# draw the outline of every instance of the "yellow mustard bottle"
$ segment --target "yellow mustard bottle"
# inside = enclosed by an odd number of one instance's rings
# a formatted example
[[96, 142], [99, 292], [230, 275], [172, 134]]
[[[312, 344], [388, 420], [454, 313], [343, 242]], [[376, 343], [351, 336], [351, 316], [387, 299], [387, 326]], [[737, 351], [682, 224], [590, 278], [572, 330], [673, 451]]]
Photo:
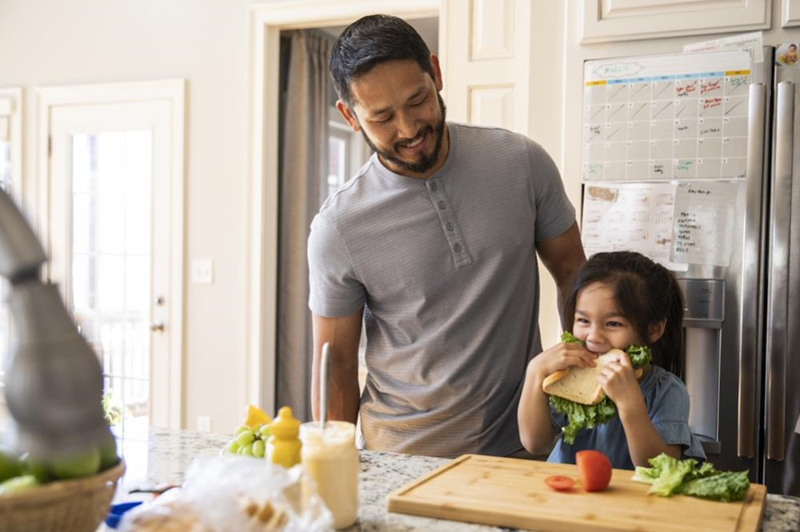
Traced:
[[269, 425], [271, 435], [268, 441], [267, 454], [268, 459], [273, 463], [289, 468], [301, 462], [301, 442], [298, 437], [299, 433], [300, 421], [294, 418], [290, 407], [282, 407], [279, 411], [278, 415]]

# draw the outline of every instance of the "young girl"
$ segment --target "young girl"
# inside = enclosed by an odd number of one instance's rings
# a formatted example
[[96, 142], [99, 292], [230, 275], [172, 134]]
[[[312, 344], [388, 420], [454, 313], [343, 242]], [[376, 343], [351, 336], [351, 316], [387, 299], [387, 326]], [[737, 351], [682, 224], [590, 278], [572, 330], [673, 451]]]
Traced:
[[632, 345], [650, 346], [654, 364], [647, 367], [638, 382], [627, 355], [622, 355], [603, 369], [598, 379], [608, 397], [616, 404], [618, 415], [593, 429], [581, 429], [571, 446], [559, 438], [549, 457], [550, 462], [575, 463], [575, 452], [586, 449], [600, 450], [609, 457], [614, 468], [633, 469], [635, 465], [649, 467], [647, 460], [664, 452], [676, 458], [691, 457], [705, 459], [704, 448], [688, 427], [689, 397], [686, 387], [680, 379], [683, 302], [679, 285], [669, 271], [640, 254], [631, 252], [597, 253], [577, 271], [570, 296], [566, 302], [564, 315], [575, 317], [570, 331], [586, 344], [557, 344], [534, 357], [528, 365], [518, 412], [520, 438], [526, 449], [533, 454], [545, 453], [566, 423], [566, 416], [551, 411], [547, 396], [542, 389], [542, 382], [548, 375], [565, 368], [595, 366], [593, 359], [613, 348], [625, 349]]

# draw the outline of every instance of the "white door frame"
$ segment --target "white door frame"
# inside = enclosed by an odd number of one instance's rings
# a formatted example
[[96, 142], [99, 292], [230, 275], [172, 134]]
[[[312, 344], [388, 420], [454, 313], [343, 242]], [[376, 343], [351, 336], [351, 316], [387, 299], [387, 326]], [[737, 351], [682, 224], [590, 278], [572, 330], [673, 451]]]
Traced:
[[9, 124], [11, 143], [10, 147], [11, 151], [10, 155], [12, 164], [12, 195], [17, 202], [21, 209], [23, 209], [23, 201], [25, 194], [23, 178], [22, 142], [23, 102], [23, 92], [21, 88], [16, 87], [14, 88], [0, 88], [0, 105], [7, 105], [9, 109], [4, 109], [3, 116], [10, 117]]
[[[10, 149], [11, 169], [11, 196], [23, 212], [26, 212], [25, 205], [25, 193], [23, 177], [22, 136], [23, 111], [24, 109], [22, 88], [15, 87], [11, 88], [0, 88], [0, 115], [9, 118]], [[0, 378], [0, 418], [5, 410], [5, 395], [2, 391], [4, 387], [4, 380]]]
[[[182, 429], [183, 417], [183, 338], [185, 326], [183, 319], [184, 298], [184, 193], [185, 81], [181, 79], [115, 84], [101, 84], [36, 88], [37, 133], [36, 154], [38, 182], [38, 218], [39, 234], [47, 255], [51, 254], [52, 245], [50, 231], [51, 181], [50, 148], [51, 126], [51, 112], [55, 107], [75, 105], [108, 104], [151, 101], [169, 101], [171, 110], [171, 162], [170, 237], [170, 256], [171, 266], [168, 299], [171, 303], [168, 323], [175, 324], [170, 335], [168, 390], [167, 428]], [[46, 265], [44, 277], [49, 278], [50, 272]]]
[[[284, 30], [345, 25], [363, 16], [378, 13], [390, 14], [409, 19], [440, 16], [442, 0], [342, 0], [308, 0], [251, 5], [248, 18], [249, 63], [249, 86], [248, 109], [249, 125], [247, 243], [247, 293], [245, 333], [247, 400], [260, 405], [268, 412], [275, 411], [274, 397], [275, 389], [278, 228], [278, 154], [279, 61], [280, 32]], [[446, 40], [442, 32], [444, 28], [440, 17], [440, 57]]]

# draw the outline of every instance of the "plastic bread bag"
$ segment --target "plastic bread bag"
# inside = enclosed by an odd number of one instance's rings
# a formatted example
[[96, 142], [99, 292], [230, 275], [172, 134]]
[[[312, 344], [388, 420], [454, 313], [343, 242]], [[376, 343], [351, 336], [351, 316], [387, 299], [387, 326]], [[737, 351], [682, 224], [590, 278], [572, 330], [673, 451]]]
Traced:
[[183, 489], [169, 491], [151, 503], [139, 506], [124, 515], [119, 527], [122, 532], [170, 531], [175, 530], [197, 532], [320, 532], [333, 530], [333, 517], [318, 495], [313, 480], [299, 465], [288, 470], [259, 458], [233, 456], [225, 458], [213, 457], [195, 459], [188, 471]]

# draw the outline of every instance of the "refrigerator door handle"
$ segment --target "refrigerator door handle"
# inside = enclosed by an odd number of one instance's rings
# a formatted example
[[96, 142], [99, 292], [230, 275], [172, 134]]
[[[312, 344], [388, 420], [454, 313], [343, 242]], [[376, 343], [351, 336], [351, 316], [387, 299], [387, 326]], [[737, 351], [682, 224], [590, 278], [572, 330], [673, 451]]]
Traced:
[[763, 175], [764, 171], [764, 153], [766, 106], [766, 87], [760, 83], [754, 83], [749, 86], [749, 107], [746, 182], [745, 231], [741, 284], [740, 317], [740, 336], [738, 398], [738, 432], [737, 453], [739, 457], [752, 458], [755, 453], [756, 370], [758, 351], [758, 312], [760, 236], [761, 226], [760, 219]]
[[786, 81], [778, 84], [777, 91], [775, 142], [775, 166], [772, 199], [773, 204], [771, 235], [770, 287], [768, 293], [767, 376], [766, 435], [767, 459], [781, 461], [785, 458], [785, 360], [787, 352], [788, 330], [788, 305], [791, 203], [792, 189], [793, 143], [795, 86], [792, 82]]

